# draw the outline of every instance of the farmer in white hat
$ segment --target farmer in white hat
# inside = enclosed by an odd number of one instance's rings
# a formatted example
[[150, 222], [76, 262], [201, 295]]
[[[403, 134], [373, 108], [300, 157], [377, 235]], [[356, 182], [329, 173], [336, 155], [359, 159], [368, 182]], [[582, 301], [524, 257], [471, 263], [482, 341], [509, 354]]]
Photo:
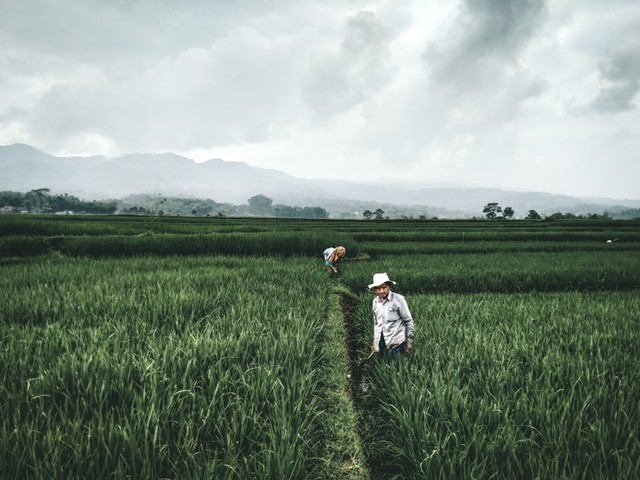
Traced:
[[378, 353], [378, 357], [388, 354], [393, 358], [406, 352], [413, 353], [414, 323], [405, 297], [391, 291], [391, 286], [397, 283], [390, 280], [387, 273], [376, 273], [373, 277], [373, 283], [369, 285], [369, 289], [374, 289], [376, 296], [373, 300], [372, 307], [374, 330], [372, 350]]

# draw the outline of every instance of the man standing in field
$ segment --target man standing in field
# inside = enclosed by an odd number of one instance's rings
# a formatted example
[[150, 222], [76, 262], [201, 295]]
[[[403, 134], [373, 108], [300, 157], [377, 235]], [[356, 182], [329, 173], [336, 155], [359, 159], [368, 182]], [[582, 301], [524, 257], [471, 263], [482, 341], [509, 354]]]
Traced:
[[369, 289], [374, 289], [376, 296], [373, 300], [372, 308], [374, 329], [372, 352], [377, 352], [378, 358], [388, 354], [393, 358], [406, 352], [413, 353], [414, 323], [406, 299], [402, 295], [391, 292], [391, 286], [397, 283], [390, 280], [386, 273], [376, 273], [373, 277], [373, 283], [369, 285]]

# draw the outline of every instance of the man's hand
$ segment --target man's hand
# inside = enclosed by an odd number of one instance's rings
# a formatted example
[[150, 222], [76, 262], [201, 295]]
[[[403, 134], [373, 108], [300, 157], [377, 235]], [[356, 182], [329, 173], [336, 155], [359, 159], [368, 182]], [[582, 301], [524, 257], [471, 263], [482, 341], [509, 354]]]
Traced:
[[406, 348], [407, 353], [412, 354], [413, 350], [413, 343], [407, 343]]

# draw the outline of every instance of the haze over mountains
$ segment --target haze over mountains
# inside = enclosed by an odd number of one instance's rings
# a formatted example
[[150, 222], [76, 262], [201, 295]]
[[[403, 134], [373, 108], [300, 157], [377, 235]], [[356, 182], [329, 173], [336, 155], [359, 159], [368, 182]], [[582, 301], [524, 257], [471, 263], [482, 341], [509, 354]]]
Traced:
[[601, 213], [615, 209], [640, 208], [640, 199], [579, 198], [540, 192], [527, 192], [482, 188], [444, 187], [414, 184], [384, 184], [372, 182], [321, 180], [297, 178], [280, 171], [253, 167], [241, 162], [229, 162], [219, 159], [213, 159], [200, 163], [172, 153], [125, 155], [111, 160], [101, 156], [81, 157], [55, 157], [24, 144], [0, 146], [0, 190], [25, 192], [39, 188], [49, 188], [53, 194], [67, 193], [85, 200], [100, 200], [122, 198], [130, 195], [143, 194], [211, 199], [219, 203], [245, 204], [250, 197], [261, 194], [271, 197], [275, 203], [303, 206], [321, 206], [334, 214], [340, 211], [382, 208], [421, 212], [427, 215], [454, 218], [482, 216], [482, 207], [490, 202], [497, 202], [503, 207], [513, 207], [517, 217], [524, 217], [531, 208], [544, 216], [558, 211], [578, 214]]

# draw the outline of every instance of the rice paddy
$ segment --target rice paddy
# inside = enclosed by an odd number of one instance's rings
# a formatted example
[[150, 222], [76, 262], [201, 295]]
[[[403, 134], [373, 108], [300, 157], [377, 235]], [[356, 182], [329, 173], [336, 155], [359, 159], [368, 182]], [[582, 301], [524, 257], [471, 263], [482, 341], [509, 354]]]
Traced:
[[[0, 221], [0, 479], [136, 478], [215, 479], [564, 478], [636, 478], [640, 476], [640, 358], [640, 223], [629, 221], [536, 222], [442, 221], [321, 221], [250, 219], [4, 216]], [[369, 284], [374, 272], [387, 272], [409, 303], [416, 323], [416, 352], [391, 363], [368, 358], [372, 333]], [[345, 245], [348, 253], [336, 277], [327, 275], [320, 254], [328, 245]]]

